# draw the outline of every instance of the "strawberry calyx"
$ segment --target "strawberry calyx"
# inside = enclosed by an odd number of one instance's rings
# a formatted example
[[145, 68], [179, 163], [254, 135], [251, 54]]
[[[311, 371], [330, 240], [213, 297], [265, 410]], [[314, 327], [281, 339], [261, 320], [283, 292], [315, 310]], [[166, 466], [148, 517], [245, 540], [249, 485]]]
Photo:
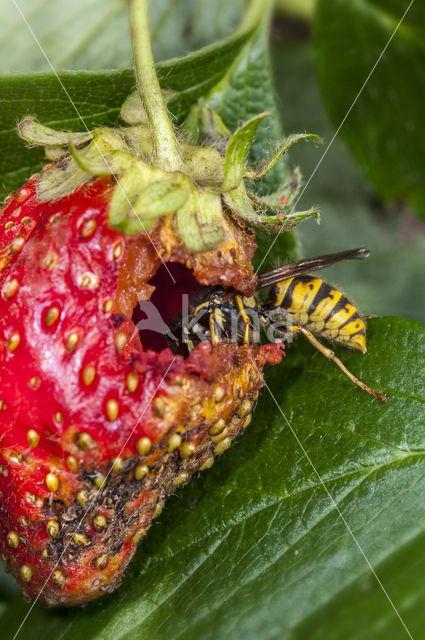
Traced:
[[206, 103], [201, 101], [193, 108], [180, 131], [173, 126], [167, 108], [167, 96], [161, 90], [154, 62], [149, 31], [149, 0], [129, 0], [129, 19], [137, 90], [128, 97], [121, 108], [121, 118], [129, 126], [116, 128], [100, 127], [91, 132], [73, 133], [55, 131], [39, 123], [31, 115], [24, 118], [18, 126], [19, 135], [32, 145], [45, 146], [48, 158], [54, 162], [37, 176], [37, 200], [51, 201], [68, 195], [95, 177], [112, 175], [116, 184], [109, 208], [109, 225], [127, 236], [146, 232], [164, 217], [171, 216], [174, 229], [190, 253], [203, 253], [214, 249], [226, 240], [227, 213], [239, 225], [262, 226], [271, 230], [287, 230], [309, 217], [319, 215], [316, 209], [294, 213], [299, 185], [299, 173], [268, 200], [259, 198], [249, 190], [248, 184], [262, 179], [294, 143], [301, 140], [321, 140], [313, 134], [301, 134], [290, 136], [259, 170], [249, 166], [248, 153], [258, 129], [268, 114], [262, 113], [250, 119], [231, 134], [218, 114]]
[[[54, 161], [37, 176], [37, 200], [51, 201], [68, 195], [94, 177], [110, 175], [115, 178], [116, 184], [109, 208], [109, 224], [128, 236], [149, 230], [163, 216], [172, 216], [175, 227], [188, 249], [194, 252], [207, 251], [217, 247], [224, 237], [223, 210], [253, 226], [261, 226], [271, 230], [288, 230], [305, 219], [319, 216], [317, 209], [300, 212], [292, 211], [300, 186], [300, 172], [296, 169], [291, 180], [274, 194], [261, 198], [248, 189], [246, 180], [254, 181], [263, 178], [292, 144], [301, 140], [320, 140], [317, 136], [310, 134], [291, 135], [259, 171], [247, 166], [247, 155], [258, 127], [268, 114], [264, 113], [242, 124], [232, 136], [218, 115], [203, 101], [193, 108], [182, 128], [179, 144], [182, 166], [180, 171], [167, 171], [151, 163], [153, 147], [152, 137], [141, 100], [137, 94], [132, 94], [123, 105], [121, 116], [130, 126], [117, 128], [99, 127], [91, 132], [79, 133], [56, 131], [41, 124], [32, 116], [25, 117], [18, 125], [18, 134], [31, 145], [45, 146], [47, 157]], [[196, 140], [197, 144], [183, 140], [189, 135], [190, 140]]]

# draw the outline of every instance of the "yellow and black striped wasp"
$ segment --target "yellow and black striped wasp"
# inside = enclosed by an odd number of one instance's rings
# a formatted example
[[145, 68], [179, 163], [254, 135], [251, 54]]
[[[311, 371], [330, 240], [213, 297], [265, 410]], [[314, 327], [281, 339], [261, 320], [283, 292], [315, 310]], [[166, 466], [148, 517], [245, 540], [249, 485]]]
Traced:
[[298, 333], [302, 333], [321, 353], [331, 360], [357, 385], [372, 395], [385, 401], [386, 396], [370, 388], [351, 373], [333, 351], [320, 343], [316, 336], [335, 342], [344, 346], [366, 352], [366, 331], [365, 318], [360, 315], [356, 307], [341, 291], [310, 273], [346, 259], [359, 259], [368, 257], [369, 253], [364, 247], [300, 260], [280, 266], [259, 275], [257, 290], [269, 288], [268, 296], [263, 302], [257, 294], [248, 299], [235, 291], [218, 286], [206, 288], [196, 293], [190, 301], [189, 316], [186, 322], [179, 321], [171, 330], [182, 336], [181, 341], [189, 352], [199, 343], [208, 339], [213, 345], [223, 341], [257, 345], [260, 341], [260, 331], [265, 332], [269, 341], [278, 338], [288, 342]]

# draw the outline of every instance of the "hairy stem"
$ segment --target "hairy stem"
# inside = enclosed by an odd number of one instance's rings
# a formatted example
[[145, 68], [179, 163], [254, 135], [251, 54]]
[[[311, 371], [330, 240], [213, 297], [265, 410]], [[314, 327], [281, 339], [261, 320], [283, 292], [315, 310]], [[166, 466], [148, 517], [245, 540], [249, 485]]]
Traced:
[[161, 91], [154, 63], [149, 32], [148, 13], [149, 0], [129, 0], [130, 26], [136, 77], [138, 89], [150, 124], [153, 145], [154, 163], [161, 168], [168, 171], [175, 171], [181, 169], [181, 161], [178, 151], [177, 143], [168, 113]]
[[288, 14], [288, 15], [302, 20], [311, 21], [313, 17], [315, 5], [315, 0], [277, 0], [276, 5], [278, 10]]

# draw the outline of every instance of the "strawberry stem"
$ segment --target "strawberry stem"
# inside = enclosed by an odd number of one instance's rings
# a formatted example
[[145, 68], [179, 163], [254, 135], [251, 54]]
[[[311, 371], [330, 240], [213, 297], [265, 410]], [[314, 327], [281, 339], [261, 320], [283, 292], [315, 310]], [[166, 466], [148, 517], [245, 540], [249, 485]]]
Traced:
[[130, 0], [129, 7], [131, 35], [136, 78], [139, 93], [149, 120], [153, 146], [154, 164], [167, 171], [178, 171], [181, 167], [181, 161], [178, 150], [176, 138], [173, 129], [160, 87], [155, 67], [152, 51], [149, 31], [148, 12], [149, 0]]

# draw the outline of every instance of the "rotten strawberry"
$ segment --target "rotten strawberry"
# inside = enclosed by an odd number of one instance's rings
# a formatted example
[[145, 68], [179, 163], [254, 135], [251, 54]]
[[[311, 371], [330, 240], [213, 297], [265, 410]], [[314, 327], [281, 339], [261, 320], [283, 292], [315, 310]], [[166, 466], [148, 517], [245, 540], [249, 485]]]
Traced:
[[[131, 316], [135, 300], [148, 297], [154, 286], [148, 283], [159, 270], [164, 286], [155, 295], [165, 305], [171, 305], [175, 279], [183, 288], [197, 282], [187, 267], [172, 264], [182, 257], [181, 246], [167, 255], [162, 246], [164, 266], [146, 235], [127, 237], [108, 226], [108, 206], [113, 190], [110, 179], [99, 179], [52, 203], [37, 202], [35, 178], [9, 199], [2, 213], [0, 329], [1, 430], [0, 471], [1, 548], [8, 569], [14, 573], [28, 595], [35, 598], [46, 583], [39, 600], [47, 604], [82, 604], [116, 587], [127, 564], [167, 497], [196, 471], [211, 466], [215, 458], [248, 423], [261, 381], [255, 362], [260, 369], [268, 355], [253, 348], [224, 344], [213, 349], [203, 342], [186, 360], [165, 348], [153, 351], [149, 343], [142, 345]], [[163, 230], [160, 224], [151, 237], [157, 248]], [[222, 260], [227, 251], [221, 246]]]
[[285, 230], [318, 212], [293, 213], [292, 208], [299, 184], [298, 175], [264, 201], [249, 191], [244, 178], [261, 179], [293, 142], [313, 136], [291, 136], [260, 170], [246, 166], [248, 148], [266, 113], [252, 119], [231, 135], [219, 118], [204, 102], [192, 109], [178, 144], [146, 51], [147, 17], [136, 12], [148, 3], [130, 0], [139, 94], [132, 94], [121, 112], [127, 126], [81, 133], [55, 132], [28, 116], [19, 125], [19, 135], [32, 145], [44, 145], [50, 164], [6, 200], [0, 215], [0, 548], [8, 570], [12, 572], [28, 596], [48, 605], [81, 605], [119, 586], [125, 568], [168, 496], [199, 470], [207, 469], [247, 426], [262, 383], [261, 367], [281, 361], [281, 345], [254, 346], [203, 341], [186, 356], [172, 351], [164, 338], [138, 331], [138, 304], [154, 296], [155, 306], [166, 319], [181, 305], [181, 296], [205, 286], [219, 284], [251, 296], [257, 284], [251, 262], [256, 247], [251, 225]]

